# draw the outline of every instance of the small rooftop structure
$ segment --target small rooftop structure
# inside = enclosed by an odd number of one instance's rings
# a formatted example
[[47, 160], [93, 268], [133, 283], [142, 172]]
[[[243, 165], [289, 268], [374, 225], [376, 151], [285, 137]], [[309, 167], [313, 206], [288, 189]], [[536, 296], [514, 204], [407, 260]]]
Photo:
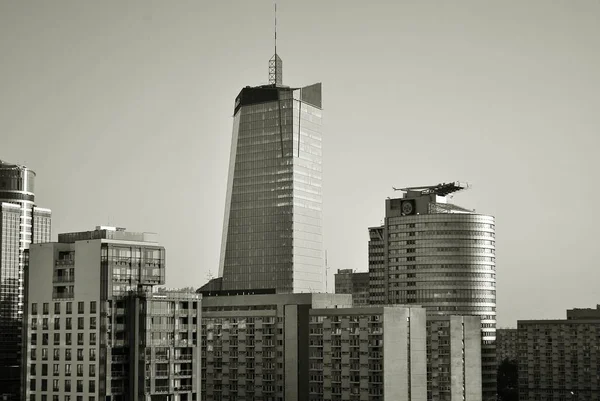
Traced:
[[434, 194], [438, 196], [447, 196], [455, 192], [470, 188], [470, 185], [467, 183], [462, 183], [457, 181], [450, 183], [443, 183], [432, 186], [398, 188], [392, 187], [396, 191], [419, 193], [422, 195]]

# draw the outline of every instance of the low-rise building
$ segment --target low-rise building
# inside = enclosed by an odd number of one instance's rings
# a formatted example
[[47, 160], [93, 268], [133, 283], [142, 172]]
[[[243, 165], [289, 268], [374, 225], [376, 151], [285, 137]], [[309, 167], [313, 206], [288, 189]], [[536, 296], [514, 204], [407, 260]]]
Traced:
[[370, 304], [369, 299], [369, 272], [355, 272], [351, 269], [338, 269], [337, 273], [334, 275], [335, 285], [335, 294], [352, 294], [353, 304], [355, 307], [366, 306]]

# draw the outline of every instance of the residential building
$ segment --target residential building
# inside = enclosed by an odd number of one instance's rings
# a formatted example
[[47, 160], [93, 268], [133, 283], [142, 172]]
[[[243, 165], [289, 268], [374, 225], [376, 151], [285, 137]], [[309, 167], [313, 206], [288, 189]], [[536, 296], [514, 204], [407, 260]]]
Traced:
[[233, 113], [233, 128], [219, 273], [221, 290], [271, 290], [277, 293], [325, 292], [325, 271], [322, 242], [322, 158], [321, 133], [322, 100], [320, 83], [300, 88], [284, 86], [282, 82], [282, 61], [276, 53], [271, 60], [269, 70], [270, 84], [243, 88], [236, 98]]
[[335, 294], [352, 294], [353, 298], [353, 305], [356, 307], [369, 305], [369, 272], [355, 272], [351, 269], [338, 269], [337, 273], [334, 277], [335, 283]]
[[515, 328], [507, 328], [503, 329], [496, 329], [496, 348], [497, 362], [498, 366], [505, 360], [517, 361], [518, 353], [518, 330]]
[[567, 320], [518, 320], [518, 359], [519, 399], [532, 401], [543, 400], [559, 401], [582, 400], [600, 400], [600, 311], [596, 309], [576, 309], [567, 311]]
[[480, 319], [475, 316], [427, 316], [427, 399], [439, 401], [482, 401], [481, 334], [481, 326]]
[[496, 399], [496, 364], [495, 343], [496, 317], [495, 262], [495, 222], [492, 216], [483, 215], [448, 202], [448, 197], [453, 193], [467, 188], [467, 185], [456, 182], [426, 187], [402, 188], [402, 198], [387, 199], [385, 220], [382, 226], [369, 228], [369, 265], [371, 302], [375, 304], [414, 304], [424, 306], [429, 316], [446, 316], [450, 315], [475, 316], [481, 318], [482, 360], [482, 381], [484, 400]]
[[21, 398], [20, 379], [22, 353], [21, 355], [23, 306], [23, 263], [24, 252], [32, 242], [40, 243], [49, 241], [51, 232], [51, 210], [35, 207], [35, 172], [24, 166], [0, 161], [0, 328], [0, 398], [16, 400]]
[[26, 288], [25, 299], [25, 348], [23, 385], [26, 400], [83, 400], [90, 401], [159, 400], [197, 400], [200, 392], [200, 360], [197, 342], [201, 316], [200, 295], [193, 293], [157, 292], [155, 286], [165, 283], [165, 249], [158, 243], [156, 234], [129, 232], [122, 228], [98, 227], [93, 231], [59, 234], [57, 242], [32, 245], [25, 253]]
[[276, 401], [315, 400], [423, 400], [426, 394], [425, 341], [425, 312], [422, 308], [397, 306], [353, 308], [351, 295], [325, 294], [275, 294], [207, 297], [203, 299], [202, 322], [202, 400], [255, 400]]

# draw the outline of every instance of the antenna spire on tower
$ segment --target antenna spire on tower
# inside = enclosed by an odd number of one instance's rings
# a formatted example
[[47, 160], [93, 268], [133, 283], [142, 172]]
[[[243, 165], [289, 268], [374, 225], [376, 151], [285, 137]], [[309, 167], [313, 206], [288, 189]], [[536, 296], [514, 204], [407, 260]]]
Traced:
[[275, 10], [274, 19], [274, 53], [273, 57], [269, 61], [269, 84], [278, 86], [282, 85], [282, 62], [281, 58], [277, 54], [277, 10], [276, 3], [274, 0], [274, 12]]

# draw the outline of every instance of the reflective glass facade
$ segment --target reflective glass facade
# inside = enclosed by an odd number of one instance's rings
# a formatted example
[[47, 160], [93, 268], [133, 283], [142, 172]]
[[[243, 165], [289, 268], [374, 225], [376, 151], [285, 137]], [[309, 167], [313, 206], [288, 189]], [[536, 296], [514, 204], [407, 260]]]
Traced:
[[[46, 242], [50, 240], [51, 216], [50, 210], [36, 208], [34, 202], [34, 192], [35, 172], [25, 167], [0, 161], [0, 326], [3, 330], [0, 334], [0, 384], [1, 394], [9, 394], [16, 399], [20, 394], [19, 381], [21, 358], [21, 328], [23, 312], [23, 279], [24, 253], [29, 247], [32, 242]], [[39, 225], [34, 224], [36, 218]]]
[[228, 184], [219, 275], [223, 278], [223, 290], [274, 289], [280, 293], [307, 292], [324, 292], [324, 269], [322, 241], [321, 95], [320, 84], [299, 89], [271, 86], [244, 89], [236, 99]]

